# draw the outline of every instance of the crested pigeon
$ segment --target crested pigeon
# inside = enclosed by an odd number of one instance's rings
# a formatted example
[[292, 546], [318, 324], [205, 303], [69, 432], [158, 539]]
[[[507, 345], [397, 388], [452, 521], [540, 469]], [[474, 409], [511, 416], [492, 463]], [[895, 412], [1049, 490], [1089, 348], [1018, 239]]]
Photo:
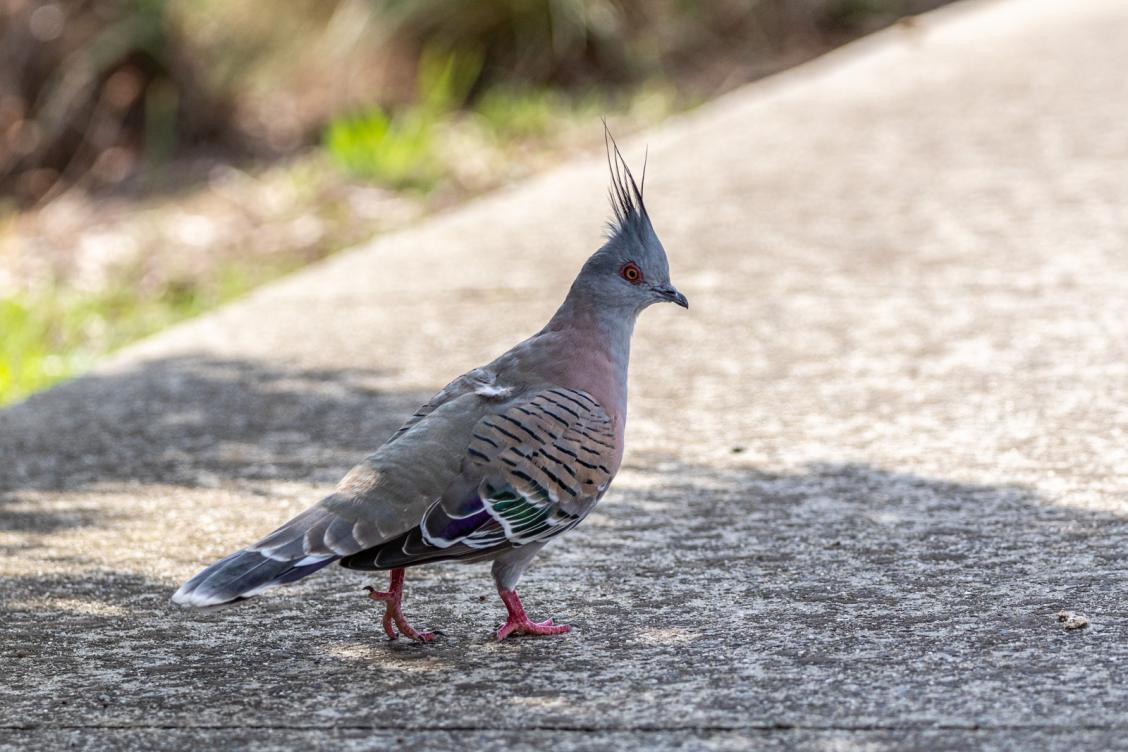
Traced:
[[544, 328], [488, 364], [457, 377], [417, 411], [379, 449], [347, 473], [334, 492], [259, 541], [207, 567], [185, 583], [171, 598], [178, 605], [208, 607], [247, 599], [277, 585], [296, 581], [334, 562], [355, 570], [391, 570], [388, 591], [369, 590], [369, 597], [384, 604], [383, 628], [390, 640], [400, 633], [419, 642], [434, 640], [434, 633], [413, 628], [402, 612], [404, 570], [408, 567], [437, 561], [492, 561], [492, 576], [509, 616], [494, 636], [560, 634], [571, 626], [530, 620], [514, 587], [533, 558], [548, 541], [580, 523], [603, 497], [620, 466], [623, 454], [630, 341], [638, 314], [653, 303], [670, 301], [688, 309], [688, 301], [671, 283], [666, 255], [643, 204], [644, 171], [639, 184], [607, 132], [613, 218], [608, 241], [586, 261], [559, 309]]

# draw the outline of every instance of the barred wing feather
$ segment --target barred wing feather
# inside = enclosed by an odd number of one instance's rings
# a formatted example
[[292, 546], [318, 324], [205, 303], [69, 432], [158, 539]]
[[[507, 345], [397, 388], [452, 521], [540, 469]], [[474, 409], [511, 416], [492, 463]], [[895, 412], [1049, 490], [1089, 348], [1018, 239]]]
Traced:
[[612, 422], [598, 402], [584, 391], [553, 387], [480, 420], [472, 434], [463, 471], [463, 480], [429, 508], [417, 528], [376, 548], [344, 559], [345, 567], [385, 569], [427, 560], [475, 558], [503, 547], [518, 546], [546, 540], [574, 527], [587, 515], [606, 490], [613, 476], [616, 438]]

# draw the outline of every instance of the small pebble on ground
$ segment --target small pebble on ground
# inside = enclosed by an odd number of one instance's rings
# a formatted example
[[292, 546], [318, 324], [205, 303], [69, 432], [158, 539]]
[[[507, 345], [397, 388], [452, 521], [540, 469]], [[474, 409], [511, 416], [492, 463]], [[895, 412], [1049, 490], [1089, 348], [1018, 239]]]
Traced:
[[1075, 630], [1087, 628], [1089, 625], [1089, 620], [1084, 614], [1072, 611], [1062, 610], [1056, 614], [1058, 621], [1061, 622], [1066, 630]]

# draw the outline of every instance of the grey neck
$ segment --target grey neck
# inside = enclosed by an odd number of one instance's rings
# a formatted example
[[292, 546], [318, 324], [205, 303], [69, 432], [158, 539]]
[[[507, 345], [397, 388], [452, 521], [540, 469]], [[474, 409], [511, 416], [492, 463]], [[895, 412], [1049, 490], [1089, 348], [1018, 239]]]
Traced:
[[634, 308], [600, 302], [586, 299], [573, 288], [545, 327], [545, 331], [556, 331], [577, 330], [597, 336], [597, 341], [605, 343], [615, 351], [622, 354], [624, 368], [629, 357], [630, 341], [639, 312]]
[[630, 351], [630, 343], [638, 313], [637, 309], [605, 304], [585, 298], [574, 287], [545, 328], [545, 332], [557, 332], [569, 338], [575, 337], [577, 348], [598, 356], [611, 367], [608, 375], [613, 380], [616, 401], [625, 408], [627, 379]]

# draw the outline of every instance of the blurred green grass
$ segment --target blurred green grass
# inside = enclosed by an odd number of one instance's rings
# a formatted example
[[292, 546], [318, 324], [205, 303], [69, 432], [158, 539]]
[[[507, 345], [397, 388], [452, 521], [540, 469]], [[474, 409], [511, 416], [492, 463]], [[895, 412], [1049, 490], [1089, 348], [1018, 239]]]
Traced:
[[362, 114], [336, 119], [326, 129], [324, 140], [325, 147], [341, 167], [355, 177], [375, 180], [395, 188], [429, 191], [437, 184], [441, 176], [441, 166], [435, 153], [435, 134], [438, 118], [427, 113], [413, 112], [394, 118], [381, 109], [376, 108]]
[[285, 264], [257, 264], [231, 263], [217, 269], [205, 279], [188, 279], [169, 282], [155, 289], [146, 289], [142, 284], [122, 284], [99, 292], [61, 291], [49, 290], [0, 298], [0, 396], [0, 404], [15, 401], [81, 373], [107, 354], [125, 345], [240, 296], [262, 283], [293, 270], [301, 264], [292, 262]]
[[481, 117], [488, 129], [500, 139], [520, 139], [544, 137], [551, 132], [554, 124], [566, 119], [591, 118], [593, 122], [601, 114], [608, 111], [606, 99], [590, 91], [580, 96], [569, 97], [557, 90], [544, 87], [540, 88], [505, 86], [486, 91], [474, 106], [474, 112]]
[[413, 103], [394, 115], [377, 106], [362, 113], [333, 119], [324, 132], [323, 145], [342, 168], [353, 176], [379, 181], [393, 188], [431, 190], [443, 176], [444, 169], [437, 151], [438, 129], [452, 119], [456, 110], [464, 104], [481, 71], [482, 59], [478, 54], [443, 53], [432, 48], [424, 51], [418, 63], [416, 96]]

